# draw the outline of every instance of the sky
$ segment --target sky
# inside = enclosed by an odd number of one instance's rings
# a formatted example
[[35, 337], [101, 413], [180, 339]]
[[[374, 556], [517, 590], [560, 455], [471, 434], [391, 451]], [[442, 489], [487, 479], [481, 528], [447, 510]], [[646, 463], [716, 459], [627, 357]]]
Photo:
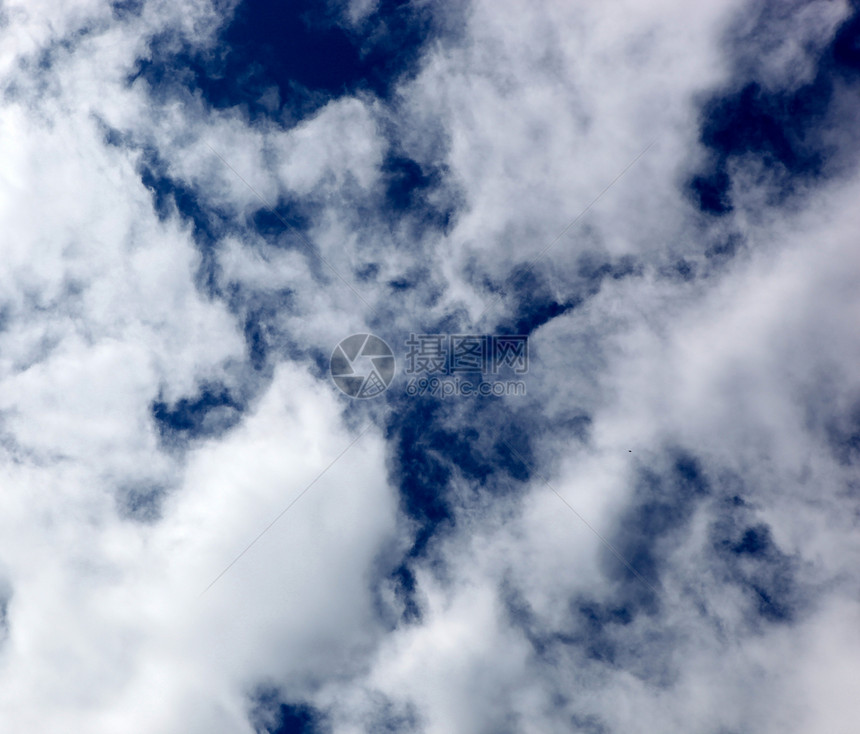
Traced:
[[[855, 734], [860, 660], [860, 127], [860, 2], [841, 0], [588, 1], [584, 0], [0, 0], [0, 731], [87, 734], [554, 734], [796, 734]], [[442, 395], [407, 371], [410, 335], [476, 335], [527, 340], [528, 371], [491, 376], [524, 389], [504, 394]], [[362, 367], [388, 359], [379, 394], [355, 398], [331, 374], [354, 365], [336, 346], [352, 334], [373, 334]]]

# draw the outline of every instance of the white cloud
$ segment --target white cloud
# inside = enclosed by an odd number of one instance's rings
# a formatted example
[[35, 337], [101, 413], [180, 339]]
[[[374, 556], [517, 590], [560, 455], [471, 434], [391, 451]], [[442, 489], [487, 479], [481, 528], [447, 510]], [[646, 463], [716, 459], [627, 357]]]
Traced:
[[[6, 3], [0, 57], [4, 93], [0, 118], [0, 446], [0, 596], [7, 598], [6, 631], [0, 638], [0, 723], [9, 731], [154, 732], [250, 731], [249, 696], [262, 684], [322, 708], [336, 732], [371, 731], [385, 714], [426, 732], [520, 731], [851, 731], [849, 678], [856, 673], [856, 479], [831, 440], [858, 404], [856, 177], [805, 183], [805, 207], [774, 207], [773, 181], [754, 159], [734, 161], [734, 212], [721, 223], [703, 224], [680, 189], [702, 153], [697, 141], [701, 96], [730, 80], [734, 62], [723, 42], [745, 11], [737, 1], [695, 7], [667, 1], [656, 4], [473, 3], [457, 36], [429, 45], [416, 77], [402, 82], [388, 105], [365, 94], [334, 100], [288, 130], [232, 110], [212, 111], [199, 94], [156, 95], [144, 80], [125, 82], [157, 31], [177, 28], [191, 44], [206, 47], [230, 9], [205, 3], [146, 3], [140, 16], [118, 20], [105, 4]], [[539, 252], [653, 139], [654, 146], [551, 251], [536, 271], [550, 298], [581, 303], [533, 333], [528, 409], [533, 412], [535, 471], [522, 488], [500, 471], [494, 496], [455, 470], [449, 494], [457, 523], [414, 568], [421, 620], [392, 625], [403, 602], [386, 578], [411, 540], [389, 472], [397, 446], [375, 425], [202, 598], [197, 595], [358, 435], [365, 414], [316, 377], [315, 356], [372, 320], [397, 335], [464, 306], [477, 318], [497, 283]], [[671, 495], [683, 516], [651, 543], [659, 568], [659, 613], [649, 610], [644, 583], [622, 576], [594, 530], [626, 550], [642, 528], [625, 526], [648, 499], [648, 474], [671, 484], [673, 447], [693, 454], [710, 489], [694, 499]], [[385, 182], [381, 167], [392, 140], [402, 153], [443, 172], [446, 187], [427, 196], [460, 209], [446, 231], [398, 220], [378, 208]], [[786, 38], [767, 47], [757, 71], [766, 85], [792, 88], [811, 77], [809, 47], [824, 44], [846, 8], [812, 3], [783, 21]], [[205, 385], [223, 385], [247, 404], [237, 425], [168, 449], [153, 417], [153, 403], [193, 399]], [[158, 215], [138, 172], [153, 153], [169, 176], [226, 217], [210, 250], [196, 242], [192, 224], [169, 206]], [[273, 246], [251, 227], [260, 194], [268, 203], [295, 197], [316, 207], [308, 240], [377, 310], [370, 310], [289, 232]], [[243, 320], [251, 306], [205, 293], [195, 278], [214, 262], [219, 287], [281, 306], [268, 325], [281, 341], [265, 370], [249, 367]], [[599, 264], [634, 255], [637, 274], [595, 282], [579, 272], [586, 252]], [[764, 561], [724, 550], [763, 522], [773, 546]], [[745, 243], [725, 265], [708, 264], [706, 239], [741, 233]], [[754, 611], [767, 594], [785, 594], [792, 619], [767, 624]], [[143, 523], [122, 507], [135, 490], [158, 500]], [[709, 277], [671, 279], [664, 268], [682, 255]], [[414, 292], [394, 296], [383, 283], [421, 267]], [[572, 413], [589, 418], [586, 440], [564, 425]], [[526, 412], [512, 403], [484, 437]], [[479, 325], [490, 329], [513, 306], [509, 298]], [[351, 22], [358, 28], [372, 4], [352, 3]], [[539, 473], [590, 523], [590, 529], [550, 491]], [[356, 271], [376, 264], [378, 282], [358, 282]], [[472, 417], [467, 406], [451, 417], [452, 431]]]

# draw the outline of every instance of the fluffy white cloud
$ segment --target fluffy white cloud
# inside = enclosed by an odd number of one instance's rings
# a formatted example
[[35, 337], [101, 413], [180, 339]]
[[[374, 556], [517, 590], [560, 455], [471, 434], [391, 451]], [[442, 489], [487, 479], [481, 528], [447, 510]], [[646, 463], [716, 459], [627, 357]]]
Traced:
[[[499, 732], [626, 731], [852, 731], [850, 681], [857, 673], [856, 408], [859, 402], [856, 177], [798, 177], [788, 207], [780, 198], [778, 168], [752, 155], [727, 161], [734, 210], [720, 220], [695, 211], [684, 187], [706, 155], [699, 142], [701, 100], [742, 73], [773, 90], [795, 90], [815, 77], [813, 59], [848, 12], [845, 4], [809, 3], [777, 14], [780, 33], [743, 53], [731, 45], [760, 28], [748, 7], [734, 1], [691, 7], [667, 0], [654, 4], [472, 2], [385, 101], [365, 92], [341, 96], [294, 124], [209, 106], [199, 90], [129, 80], [138, 60], [156, 57], [156, 38], [216, 53], [216, 33], [234, 10], [230, 4], [148, 2], [125, 15], [99, 3], [5, 3], [0, 28], [0, 242], [0, 602], [0, 729], [54, 732], [252, 732], [251, 701], [263, 686], [320, 708], [333, 731]], [[400, 618], [407, 602], [390, 577], [417, 531], [398, 497], [397, 435], [380, 406], [350, 406], [320, 375], [319, 363], [342, 336], [368, 328], [395, 337], [465, 312], [485, 331], [553, 301], [561, 312], [532, 332], [528, 397], [486, 411], [489, 423], [468, 435], [476, 409], [449, 405], [446, 428], [477, 456], [490, 444], [499, 463], [504, 423], [529, 430], [525, 480], [500, 469], [481, 481], [436, 448], [425, 449], [452, 472], [439, 488], [454, 518], [424, 556], [409, 560], [419, 616]], [[393, 213], [383, 204], [392, 149], [439, 178], [422, 193], [435, 225]], [[292, 201], [314, 211], [304, 232], [256, 227], [268, 205], [287, 218]], [[845, 146], [852, 103], [841, 91], [825, 139]], [[553, 242], [530, 282], [504, 283]], [[653, 145], [568, 232], [560, 234], [653, 140]], [[354, 2], [348, 12], [354, 33], [375, 11], [372, 3]], [[180, 186], [201, 206], [196, 223], [170, 194]], [[244, 548], [331, 464], [317, 482], [235, 563]], [[207, 398], [221, 406], [200, 417], [193, 406]], [[607, 544], [642, 572], [628, 575]], [[711, 245], [742, 242], [721, 260]], [[251, 327], [269, 350], [255, 358]], [[682, 258], [695, 276], [669, 274]]]

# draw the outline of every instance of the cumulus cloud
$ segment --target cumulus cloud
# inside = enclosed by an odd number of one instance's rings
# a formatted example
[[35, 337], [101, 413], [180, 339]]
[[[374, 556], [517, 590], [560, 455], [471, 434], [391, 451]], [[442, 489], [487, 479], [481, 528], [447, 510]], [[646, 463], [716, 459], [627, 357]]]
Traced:
[[[852, 731], [850, 683], [857, 673], [856, 475], [860, 430], [856, 209], [857, 8], [846, 3], [639, 3], [475, 2], [456, 8], [440, 3], [239, 4], [203, 2], [5, 3], [0, 14], [2, 94], [0, 121], [0, 452], [3, 481], [0, 545], [0, 720], [9, 731], [153, 732]], [[411, 398], [401, 374], [377, 400], [349, 401], [327, 380], [327, 358], [340, 338], [368, 330], [401, 352], [408, 333], [519, 333], [531, 338], [526, 397]]]

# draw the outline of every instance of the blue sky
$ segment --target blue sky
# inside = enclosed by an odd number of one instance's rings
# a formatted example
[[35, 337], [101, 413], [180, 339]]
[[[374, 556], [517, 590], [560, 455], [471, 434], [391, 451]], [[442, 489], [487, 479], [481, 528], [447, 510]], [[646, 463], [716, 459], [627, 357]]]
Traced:
[[[272, 734], [618, 732], [856, 732], [853, 682], [860, 674], [858, 475], [860, 456], [860, 258], [858, 254], [860, 6], [854, 2], [538, 2], [136, 0], [121, 2], [7, 0], [0, 5], [0, 498], [0, 731]], [[410, 334], [523, 335], [530, 345], [524, 395], [412, 395], [403, 360]], [[381, 396], [357, 401], [340, 392], [329, 375], [329, 357], [342, 338], [372, 332], [392, 346], [399, 371]]]

